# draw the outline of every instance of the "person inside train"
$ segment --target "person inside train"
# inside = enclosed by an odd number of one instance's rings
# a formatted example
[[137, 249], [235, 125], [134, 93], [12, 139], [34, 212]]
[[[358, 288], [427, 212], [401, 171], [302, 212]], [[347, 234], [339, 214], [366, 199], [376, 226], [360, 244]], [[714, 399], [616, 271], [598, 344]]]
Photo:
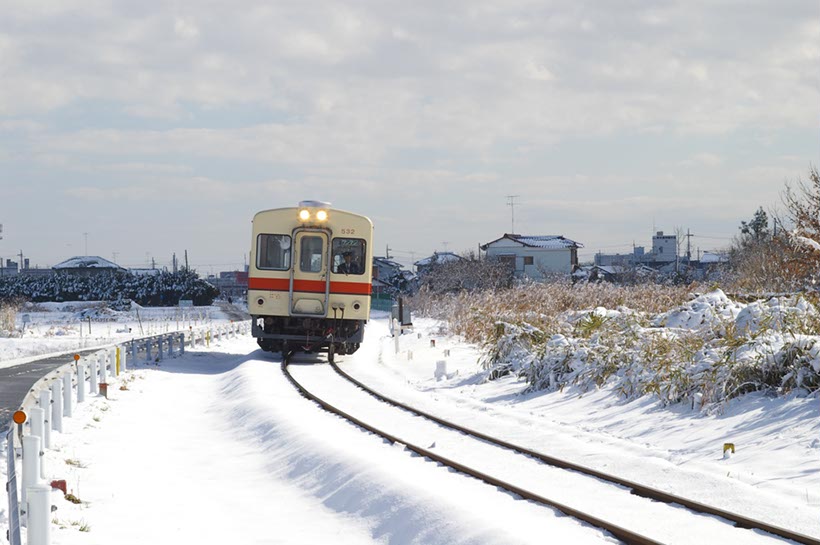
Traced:
[[344, 261], [340, 263], [337, 269], [337, 273], [342, 274], [361, 274], [361, 271], [357, 263], [353, 261], [353, 253], [348, 251], [343, 253], [343, 257]]

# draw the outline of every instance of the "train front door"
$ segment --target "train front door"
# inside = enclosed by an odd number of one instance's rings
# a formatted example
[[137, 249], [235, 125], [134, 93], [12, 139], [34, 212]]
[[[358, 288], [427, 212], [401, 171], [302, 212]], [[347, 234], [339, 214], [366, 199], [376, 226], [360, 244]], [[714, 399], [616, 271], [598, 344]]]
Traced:
[[299, 316], [326, 316], [329, 297], [329, 239], [325, 231], [305, 229], [295, 232], [295, 252], [290, 284], [290, 298], [291, 314]]

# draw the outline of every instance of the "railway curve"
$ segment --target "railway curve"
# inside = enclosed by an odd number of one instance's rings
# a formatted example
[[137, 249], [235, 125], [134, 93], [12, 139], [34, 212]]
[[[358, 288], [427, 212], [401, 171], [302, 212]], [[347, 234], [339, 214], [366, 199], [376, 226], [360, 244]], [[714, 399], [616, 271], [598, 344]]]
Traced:
[[[379, 436], [392, 443], [399, 443], [418, 455], [480, 480], [523, 498], [548, 506], [576, 519], [606, 531], [625, 543], [635, 544], [670, 543], [669, 534], [659, 531], [655, 533], [644, 531], [644, 527], [652, 527], [653, 521], [643, 524], [641, 530], [633, 530], [623, 523], [610, 520], [585, 508], [579, 508], [544, 494], [529, 485], [517, 484], [515, 480], [506, 479], [494, 470], [487, 470], [480, 464], [476, 465], [468, 457], [466, 462], [463, 456], [444, 456], [439, 448], [435, 448], [435, 442], [429, 447], [421, 446], [427, 443], [401, 436], [405, 428], [399, 427], [399, 432], [389, 430], [357, 414], [355, 410], [343, 408], [346, 402], [343, 397], [338, 400], [328, 400], [334, 396], [315, 392], [323, 390], [321, 385], [317, 388], [304, 384], [310, 381], [310, 374], [300, 368], [297, 379], [291, 371], [289, 357], [280, 364], [282, 372], [289, 382], [305, 397], [311, 400], [327, 411], [335, 414], [361, 428]], [[547, 463], [528, 452], [522, 452], [482, 434], [471, 434], [434, 415], [424, 416], [417, 411], [396, 405], [392, 412], [413, 412], [412, 418], [431, 421], [427, 424], [448, 429], [450, 433], [468, 437], [475, 443], [472, 447], [460, 451], [490, 448], [497, 450], [500, 456], [517, 456], [517, 460], [507, 464], [514, 465], [536, 463], [546, 467]], [[634, 509], [635, 502], [645, 502], [641, 508], [658, 509], [656, 500], [648, 496], [651, 488], [640, 493], [618, 482], [614, 487], [611, 479], [602, 484], [603, 479], [598, 475], [583, 474], [579, 478], [586, 479], [593, 486], [604, 486], [609, 488], [602, 496], [617, 494], [621, 495], [614, 502], [625, 505], [624, 509]], [[745, 542], [779, 542], [783, 536], [775, 536], [770, 532], [764, 535], [758, 533], [763, 530], [753, 521], [748, 521], [755, 530], [750, 534], [732, 534], [732, 532], [750, 532], [735, 521], [728, 522], [708, 517], [710, 521], [700, 522], [711, 527], [720, 526], [727, 534]], [[685, 526], [703, 518], [701, 513], [690, 508], [666, 505], [667, 513], [673, 513], [674, 525]], [[348, 382], [351, 388], [364, 391], [355, 381], [351, 382], [337, 366], [333, 366], [340, 383]], [[810, 537], [792, 533], [793, 537], [786, 538], [799, 543], [816, 544], [820, 542]], [[556, 466], [550, 470], [569, 474], [573, 468]], [[330, 391], [342, 390], [341, 386], [333, 385]], [[690, 522], [680, 522], [681, 517], [690, 517]], [[373, 393], [369, 393], [359, 397], [374, 397]], [[378, 399], [379, 405], [387, 402], [383, 399]], [[330, 368], [323, 364], [314, 367]], [[328, 376], [335, 375], [328, 371]]]

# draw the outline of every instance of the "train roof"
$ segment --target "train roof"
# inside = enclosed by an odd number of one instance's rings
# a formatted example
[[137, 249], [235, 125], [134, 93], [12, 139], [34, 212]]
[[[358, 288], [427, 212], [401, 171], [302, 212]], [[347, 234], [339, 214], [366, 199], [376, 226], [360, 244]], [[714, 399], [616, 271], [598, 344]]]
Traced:
[[275, 208], [258, 211], [254, 216], [254, 218], [264, 214], [272, 212], [295, 211], [304, 208], [322, 208], [335, 213], [340, 213], [347, 214], [365, 219], [372, 224], [372, 220], [368, 217], [362, 214], [345, 210], [334, 208], [328, 203], [320, 201], [300, 201], [299, 205], [295, 206]]

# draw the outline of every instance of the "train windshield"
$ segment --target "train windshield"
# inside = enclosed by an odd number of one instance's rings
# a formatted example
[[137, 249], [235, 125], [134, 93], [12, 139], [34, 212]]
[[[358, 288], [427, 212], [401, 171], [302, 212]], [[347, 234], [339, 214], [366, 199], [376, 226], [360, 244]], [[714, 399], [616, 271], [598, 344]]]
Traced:
[[258, 236], [257, 259], [257, 269], [282, 270], [287, 270], [290, 268], [291, 252], [291, 236], [282, 234], [261, 234]]
[[341, 238], [334, 238], [332, 242], [332, 255], [333, 262], [332, 269], [334, 273], [341, 274], [355, 274], [360, 275], [365, 272], [364, 260], [365, 252], [365, 242], [363, 239]]
[[323, 255], [323, 237], [317, 236], [303, 236], [301, 239], [300, 255], [299, 259], [300, 263], [300, 268], [301, 272], [318, 273], [322, 271]]

